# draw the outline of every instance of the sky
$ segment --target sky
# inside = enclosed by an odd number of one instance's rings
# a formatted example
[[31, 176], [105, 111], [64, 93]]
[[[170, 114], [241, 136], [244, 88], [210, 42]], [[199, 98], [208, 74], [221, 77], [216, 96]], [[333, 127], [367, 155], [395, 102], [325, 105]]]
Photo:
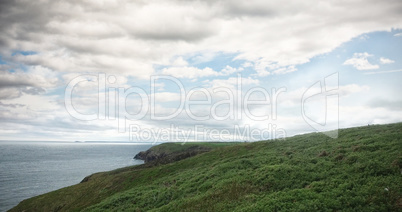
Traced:
[[374, 124], [402, 122], [402, 0], [298, 1], [226, 0], [204, 1], [160, 0], [134, 1], [118, 0], [50, 1], [5, 0], [0, 2], [0, 107], [0, 140], [101, 141], [132, 141], [136, 142], [177, 141], [250, 141], [280, 138], [311, 132], [325, 132], [329, 137], [337, 138], [337, 129]]

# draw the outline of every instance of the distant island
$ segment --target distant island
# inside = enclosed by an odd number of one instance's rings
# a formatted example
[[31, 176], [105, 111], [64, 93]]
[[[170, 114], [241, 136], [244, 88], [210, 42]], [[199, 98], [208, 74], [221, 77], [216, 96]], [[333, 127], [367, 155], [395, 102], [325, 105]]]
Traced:
[[78, 184], [25, 200], [9, 211], [145, 211], [149, 210], [164, 211], [282, 211], [398, 211], [402, 210], [402, 123], [383, 125], [373, 125], [339, 130], [339, 138], [333, 139], [319, 133], [299, 135], [278, 141], [274, 140], [257, 142], [227, 143], [167, 143], [156, 146], [136, 155], [136, 159], [144, 160], [145, 164], [90, 175]]

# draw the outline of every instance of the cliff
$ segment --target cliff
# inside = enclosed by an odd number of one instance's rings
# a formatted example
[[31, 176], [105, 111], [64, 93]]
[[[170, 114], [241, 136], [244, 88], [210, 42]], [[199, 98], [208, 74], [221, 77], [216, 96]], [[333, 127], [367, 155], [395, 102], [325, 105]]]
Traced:
[[156, 163], [160, 163], [164, 164], [180, 160], [197, 155], [203, 153], [208, 152], [213, 149], [222, 145], [212, 145], [215, 143], [212, 143], [206, 146], [205, 144], [199, 143], [188, 143], [184, 144], [180, 143], [165, 143], [157, 146], [151, 147], [148, 151], [143, 151], [134, 156], [134, 159], [142, 160], [146, 163], [152, 162]]

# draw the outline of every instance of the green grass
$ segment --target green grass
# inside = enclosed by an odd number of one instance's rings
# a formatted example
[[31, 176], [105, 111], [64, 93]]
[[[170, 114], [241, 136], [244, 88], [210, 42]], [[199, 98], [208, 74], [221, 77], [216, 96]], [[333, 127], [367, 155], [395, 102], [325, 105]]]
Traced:
[[202, 146], [202, 147], [206, 147], [211, 149], [215, 149], [221, 147], [228, 146], [236, 144], [240, 144], [237, 142], [176, 142], [178, 143], [172, 142], [174, 143], [165, 143], [155, 146], [151, 147], [150, 149], [155, 152], [163, 152], [167, 154], [179, 152], [182, 152], [186, 150], [191, 147]]
[[171, 211], [397, 211], [402, 209], [402, 123], [345, 129], [339, 130], [339, 139], [331, 139], [320, 133], [314, 133], [296, 136], [284, 140], [243, 143], [216, 148], [212, 151], [172, 163], [149, 167], [142, 165], [92, 175], [87, 182], [65, 188], [26, 200], [20, 203], [13, 211]]

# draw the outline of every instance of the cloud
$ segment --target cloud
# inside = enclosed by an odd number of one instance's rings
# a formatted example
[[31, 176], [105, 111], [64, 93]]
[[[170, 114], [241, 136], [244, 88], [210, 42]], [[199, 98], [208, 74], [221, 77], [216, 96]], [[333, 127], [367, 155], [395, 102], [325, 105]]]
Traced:
[[397, 33], [393, 35], [396, 37], [401, 37], [402, 35], [402, 33]]
[[340, 86], [338, 89], [339, 94], [340, 98], [348, 96], [352, 94], [365, 91], [369, 91], [370, 89], [370, 87], [369, 86], [365, 86], [354, 84], [350, 84], [348, 85]]
[[173, 61], [171, 64], [173, 66], [188, 66], [188, 62], [184, 59], [182, 58], [184, 57], [179, 57], [174, 60]]
[[242, 77], [231, 77], [227, 79], [215, 79], [211, 81], [207, 81], [211, 88], [217, 88], [221, 87], [224, 88], [228, 88], [234, 91], [235, 90], [237, 90], [237, 87], [240, 86], [256, 86], [260, 85], [260, 81], [258, 79], [254, 79], [250, 77], [246, 78]]
[[[175, 41], [179, 40], [191, 42], [200, 40], [209, 37], [217, 31], [217, 22], [209, 22], [210, 18], [204, 9], [205, 8], [199, 8], [197, 3], [193, 2], [192, 6], [190, 7], [185, 4], [181, 6], [177, 5], [172, 2], [168, 2], [166, 3], [161, 3], [157, 4], [153, 3], [142, 5], [129, 19], [126, 24], [129, 33], [137, 38], [148, 40], [154, 40], [161, 41], [159, 40]], [[135, 21], [137, 20], [143, 20], [141, 21]]]
[[274, 74], [285, 74], [290, 73], [296, 71], [297, 71], [297, 67], [296, 69], [295, 66], [290, 66], [286, 67], [280, 68], [272, 72]]
[[[297, 69], [294, 65], [284, 66], [282, 66], [279, 64], [275, 62], [263, 59], [258, 59], [254, 64], [254, 69], [256, 70], [257, 74], [257, 76], [263, 77], [271, 75], [278, 75], [290, 73], [298, 70]], [[252, 64], [250, 63], [246, 63], [247, 66], [252, 66]]]
[[1, 102], [0, 101], [0, 106], [7, 107], [15, 108], [19, 107], [23, 107], [26, 105], [22, 104], [5, 104]]
[[167, 75], [168, 75], [179, 78], [188, 78], [192, 79], [196, 78], [212, 76], [215, 76], [220, 75], [217, 72], [208, 67], [207, 67], [203, 69], [199, 69], [195, 67], [172, 67], [170, 68], [165, 68], [162, 70], [162, 74]]
[[[402, 27], [400, 20], [402, 16], [400, 12], [402, 4], [399, 0], [391, 0], [385, 4], [378, 5], [374, 0], [365, 1], [357, 0], [346, 2], [328, 2], [317, 4], [289, 0], [285, 3], [277, 1], [269, 2], [253, 0], [246, 3], [237, 0], [203, 1], [182, 1], [174, 0], [162, 2], [156, 0], [131, 2], [126, 0], [94, 2], [90, 1], [53, 1], [29, 2], [17, 0], [15, 1], [2, 1], [0, 20], [0, 39], [1, 53], [4, 58], [12, 60], [10, 52], [16, 49], [23, 51], [37, 51], [39, 55], [19, 56], [13, 59], [27, 65], [40, 65], [56, 71], [66, 71], [73, 72], [82, 71], [119, 73], [144, 79], [154, 73], [153, 64], [164, 64], [173, 57], [201, 52], [213, 54], [217, 52], [238, 53], [238, 58], [254, 62], [263, 59], [278, 65], [279, 73], [283, 73], [282, 68], [308, 62], [312, 57], [328, 52], [354, 37], [367, 32]], [[261, 75], [269, 75], [262, 70]]]
[[155, 98], [155, 102], [175, 102], [179, 101], [181, 97], [180, 93], [166, 92], [157, 92], [159, 93], [155, 93], [153, 97], [151, 95], [151, 98]]
[[[316, 94], [321, 94], [319, 93], [326, 94], [318, 87], [310, 88], [304, 87], [303, 87], [296, 89], [287, 91], [281, 94], [279, 99], [277, 100], [279, 101], [281, 106], [290, 107], [295, 106], [299, 106], [301, 103], [304, 95], [306, 91]], [[371, 87], [364, 85], [352, 84], [348, 84], [346, 85], [342, 85], [337, 88], [337, 92], [339, 96], [339, 98], [344, 98], [360, 92], [369, 91]]]
[[219, 74], [223, 76], [226, 76], [231, 75], [235, 73], [238, 73], [244, 70], [244, 68], [243, 67], [235, 68], [232, 67], [228, 65], [223, 69], [221, 70]]
[[376, 100], [372, 100], [367, 104], [371, 107], [378, 108], [384, 108], [390, 110], [397, 111], [401, 111], [402, 107], [402, 100], [398, 100], [396, 99], [392, 100], [382, 99], [374, 99]]
[[340, 127], [349, 127], [370, 124], [378, 124], [395, 123], [400, 121], [402, 117], [402, 114], [401, 110], [389, 110], [388, 108], [380, 107], [356, 106], [339, 106], [340, 122]]
[[58, 77], [52, 72], [48, 69], [41, 67], [35, 66], [26, 71], [21, 71], [19, 70], [14, 72], [2, 71], [0, 73], [0, 89], [1, 93], [0, 95], [0, 99], [10, 99], [17, 98], [24, 94], [38, 95], [46, 93], [46, 89], [51, 89], [57, 86], [59, 82]]
[[364, 73], [367, 75], [380, 74], [386, 74], [391, 73], [402, 72], [402, 69], [398, 69], [400, 70], [396, 70], [382, 71], [372, 72], [368, 72]]
[[21, 89], [17, 88], [10, 87], [6, 88], [8, 87], [4, 88], [0, 88], [0, 99], [12, 99], [20, 97], [22, 94], [22, 93]]
[[85, 38], [91, 38], [102, 39], [119, 37], [124, 36], [124, 30], [120, 27], [112, 23], [96, 21], [97, 20], [78, 20], [68, 20], [64, 22], [57, 20], [53, 20], [47, 23], [46, 27], [51, 33], [58, 34], [62, 34], [77, 33], [71, 35], [79, 36]]
[[395, 61], [392, 60], [387, 58], [381, 57], [380, 59], [380, 63], [383, 64], [391, 64], [395, 62]]
[[5, 73], [1, 73], [0, 82], [0, 88], [5, 87], [16, 87], [31, 86], [35, 83], [27, 78], [20, 78], [17, 74]]
[[46, 87], [44, 88], [54, 87], [58, 83], [58, 79], [54, 73], [48, 69], [39, 66], [35, 66], [26, 71], [18, 70], [13, 72], [3, 71], [0, 72], [0, 88], [11, 87], [25, 87], [29, 86], [34, 87]]
[[46, 92], [45, 89], [38, 87], [24, 87], [23, 89], [22, 87], [22, 92], [28, 94], [35, 95], [44, 94]]
[[361, 70], [368, 70], [377, 69], [380, 67], [377, 65], [371, 64], [368, 60], [368, 58], [374, 56], [365, 52], [363, 53], [354, 53], [353, 57], [347, 60], [342, 64], [345, 65], [351, 65], [355, 67], [356, 69]]

